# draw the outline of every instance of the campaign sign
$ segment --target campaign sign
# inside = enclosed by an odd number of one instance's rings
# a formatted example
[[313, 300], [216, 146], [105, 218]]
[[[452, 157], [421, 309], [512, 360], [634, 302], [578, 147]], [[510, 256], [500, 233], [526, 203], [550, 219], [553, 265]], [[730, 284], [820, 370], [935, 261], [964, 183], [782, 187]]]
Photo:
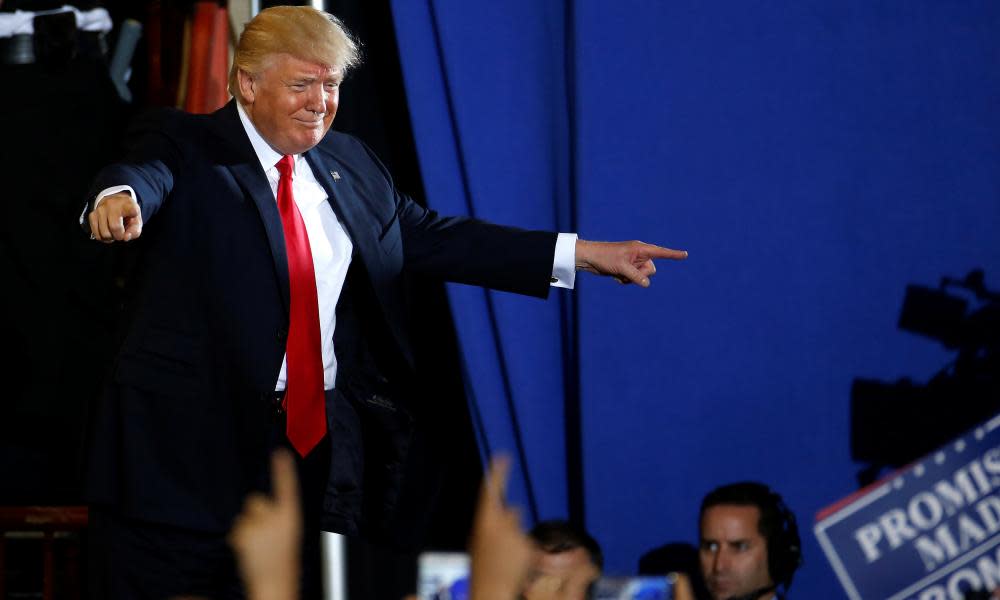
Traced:
[[819, 542], [851, 600], [963, 600], [970, 590], [992, 590], [1000, 585], [1000, 419], [998, 415], [919, 461], [821, 512], [814, 529]]

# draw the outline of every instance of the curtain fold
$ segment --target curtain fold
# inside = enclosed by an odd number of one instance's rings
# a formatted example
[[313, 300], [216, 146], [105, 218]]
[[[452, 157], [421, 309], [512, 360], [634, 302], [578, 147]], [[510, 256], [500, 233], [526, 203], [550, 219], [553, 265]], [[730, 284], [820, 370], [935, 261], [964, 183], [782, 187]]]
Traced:
[[[570, 231], [569, 134], [564, 57], [566, 35], [564, 3], [521, 1], [496, 5], [449, 2], [396, 2], [392, 4], [412, 121], [429, 205], [442, 213], [468, 215], [533, 229]], [[464, 363], [469, 401], [483, 455], [506, 451], [516, 460], [509, 491], [513, 500], [525, 508], [529, 520], [568, 516], [564, 408], [568, 362], [565, 341], [567, 300], [542, 301], [452, 284], [448, 289]], [[553, 297], [567, 296], [564, 290], [552, 290]]]

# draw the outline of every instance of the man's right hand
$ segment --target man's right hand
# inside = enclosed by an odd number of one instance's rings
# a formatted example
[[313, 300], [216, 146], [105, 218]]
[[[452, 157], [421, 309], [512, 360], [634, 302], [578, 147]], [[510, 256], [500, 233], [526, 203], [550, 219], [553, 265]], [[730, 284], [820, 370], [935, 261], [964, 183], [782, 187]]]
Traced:
[[125, 191], [103, 197], [98, 204], [97, 208], [89, 213], [88, 218], [92, 238], [105, 243], [112, 243], [116, 241], [130, 241], [139, 237], [142, 230], [142, 217], [139, 205], [129, 192]]

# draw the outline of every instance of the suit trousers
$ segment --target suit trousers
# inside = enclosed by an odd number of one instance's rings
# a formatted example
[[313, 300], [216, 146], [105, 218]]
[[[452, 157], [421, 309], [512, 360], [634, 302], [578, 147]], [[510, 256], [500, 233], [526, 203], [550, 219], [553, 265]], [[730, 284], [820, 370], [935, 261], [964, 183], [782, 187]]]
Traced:
[[[97, 505], [91, 507], [87, 552], [89, 597], [93, 599], [157, 600], [179, 596], [198, 596], [214, 599], [236, 600], [246, 597], [233, 553], [226, 540], [228, 533], [199, 531], [129, 518], [113, 507]], [[338, 473], [336, 479], [361, 481], [361, 431], [354, 407], [337, 392], [327, 391], [327, 400], [333, 414], [329, 418], [330, 432], [304, 460], [296, 454], [303, 519], [301, 599], [322, 599], [322, 568], [320, 546], [320, 517], [331, 472]], [[276, 413], [271, 431], [271, 447], [292, 448], [285, 434], [285, 418]], [[262, 482], [261, 488], [269, 489], [270, 481]], [[268, 478], [268, 469], [262, 469], [263, 477]]]

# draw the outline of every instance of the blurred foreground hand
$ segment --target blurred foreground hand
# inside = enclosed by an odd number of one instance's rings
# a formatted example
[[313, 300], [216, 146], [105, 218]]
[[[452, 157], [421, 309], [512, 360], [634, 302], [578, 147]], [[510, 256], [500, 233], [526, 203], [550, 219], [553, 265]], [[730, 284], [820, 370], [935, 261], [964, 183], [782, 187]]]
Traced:
[[517, 511], [504, 505], [504, 495], [510, 467], [509, 458], [501, 456], [492, 460], [481, 489], [470, 545], [471, 562], [470, 585], [470, 600], [514, 600], [519, 594], [521, 585], [531, 566], [534, 553], [533, 544], [521, 528]]
[[229, 536], [229, 543], [233, 547], [249, 600], [297, 600], [299, 590], [302, 523], [298, 484], [294, 459], [290, 452], [284, 449], [277, 449], [271, 458], [272, 497], [257, 492], [248, 496], [241, 514], [237, 516]]

